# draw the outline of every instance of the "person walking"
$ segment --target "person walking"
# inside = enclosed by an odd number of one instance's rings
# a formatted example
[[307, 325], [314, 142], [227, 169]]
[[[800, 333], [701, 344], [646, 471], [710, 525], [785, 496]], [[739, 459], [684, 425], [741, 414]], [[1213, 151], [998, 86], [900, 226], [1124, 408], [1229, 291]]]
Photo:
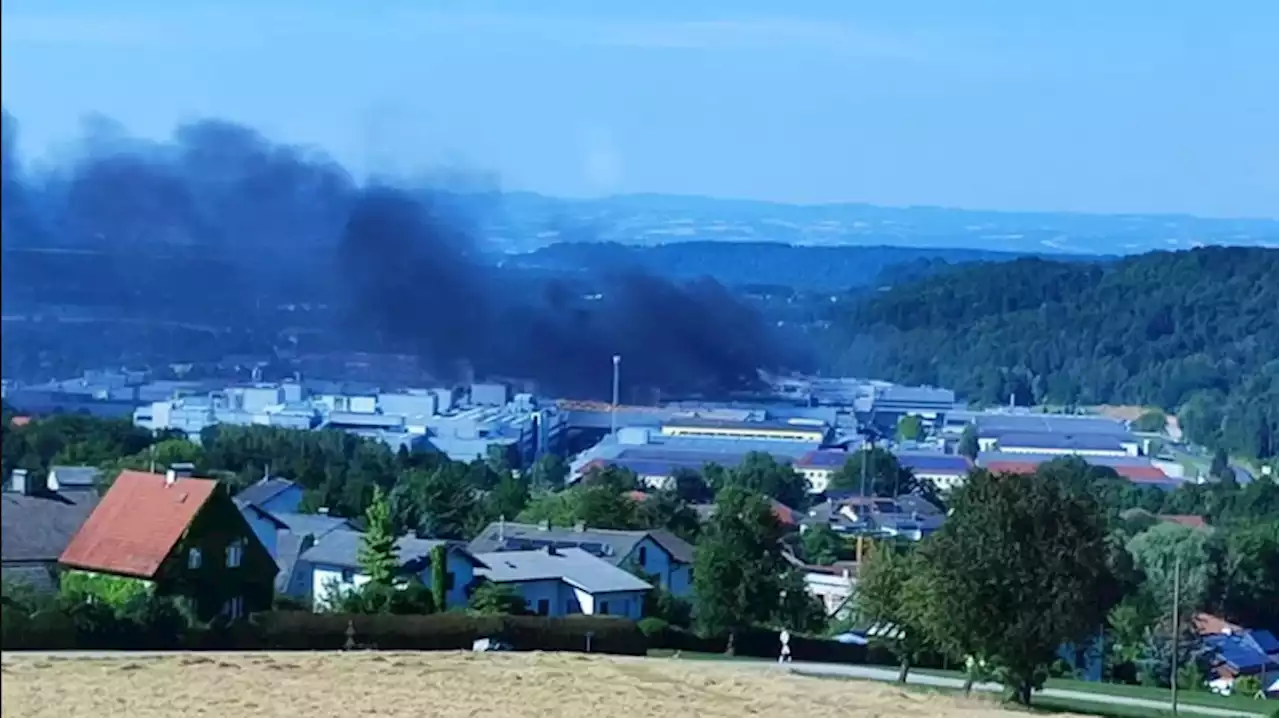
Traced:
[[784, 628], [779, 635], [780, 644], [781, 644], [779, 659], [779, 663], [791, 663], [791, 651], [789, 643], [790, 639], [790, 634], [788, 630]]

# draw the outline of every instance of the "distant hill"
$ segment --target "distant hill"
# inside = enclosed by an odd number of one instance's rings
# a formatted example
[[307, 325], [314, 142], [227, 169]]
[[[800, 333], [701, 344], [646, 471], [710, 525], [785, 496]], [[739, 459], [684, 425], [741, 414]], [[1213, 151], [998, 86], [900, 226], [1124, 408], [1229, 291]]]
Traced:
[[487, 198], [482, 206], [486, 238], [502, 252], [525, 252], [563, 241], [599, 241], [644, 246], [695, 241], [756, 241], [811, 246], [883, 246], [939, 248], [965, 248], [1018, 253], [1136, 254], [1156, 250], [1187, 249], [1202, 245], [1275, 246], [1280, 242], [1280, 223], [1269, 219], [1217, 219], [1175, 215], [1101, 215], [1061, 212], [1004, 212], [917, 206], [885, 207], [854, 203], [803, 205], [653, 194], [624, 195], [592, 199], [565, 199], [517, 191]]
[[1143, 404], [1178, 411], [1183, 429], [1193, 441], [1259, 457], [1276, 455], [1279, 360], [1278, 323], [1280, 256], [1274, 249], [1213, 247], [1180, 252], [1158, 252], [1105, 263], [1071, 263], [1036, 258], [961, 266], [922, 280], [905, 282], [854, 300], [835, 326], [846, 353], [834, 362], [842, 368], [892, 380], [954, 387], [975, 402], [1003, 404], [1012, 396], [1019, 404]]
[[781, 286], [810, 291], [840, 291], [928, 275], [956, 264], [983, 261], [1009, 261], [1024, 255], [987, 250], [875, 246], [817, 247], [761, 242], [729, 242], [697, 241], [642, 247], [630, 246], [609, 242], [563, 242], [524, 255], [510, 255], [503, 259], [506, 265], [523, 269], [573, 273], [589, 270], [614, 270], [637, 269], [674, 280], [686, 280], [709, 276], [728, 286]]

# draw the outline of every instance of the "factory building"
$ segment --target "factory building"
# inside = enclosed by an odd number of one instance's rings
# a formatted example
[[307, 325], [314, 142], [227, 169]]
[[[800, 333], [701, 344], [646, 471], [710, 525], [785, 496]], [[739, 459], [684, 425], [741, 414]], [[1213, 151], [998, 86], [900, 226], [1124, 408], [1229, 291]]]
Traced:
[[741, 464], [748, 454], [755, 452], [770, 454], [779, 463], [791, 463], [818, 448], [818, 444], [783, 440], [739, 438], [673, 436], [644, 427], [628, 427], [619, 430], [616, 436], [607, 436], [603, 441], [577, 457], [571, 464], [570, 481], [576, 481], [592, 469], [613, 466], [630, 470], [636, 473], [644, 484], [652, 488], [668, 487], [675, 473], [682, 470], [702, 471], [709, 463], [731, 469]]
[[[463, 392], [447, 389], [413, 389], [385, 393], [374, 387], [358, 387], [358, 393], [339, 393], [341, 386], [325, 385], [322, 393], [311, 393], [300, 383], [256, 384], [223, 388], [201, 395], [172, 398], [139, 406], [133, 413], [134, 424], [152, 430], [179, 430], [195, 441], [206, 427], [220, 424], [273, 426], [302, 430], [322, 428], [339, 430], [385, 443], [394, 450], [433, 449], [461, 462], [487, 458], [495, 445], [503, 450], [515, 469], [533, 462], [541, 453], [562, 451], [567, 432], [565, 416], [554, 407], [541, 407], [531, 394], [518, 394], [511, 398], [504, 385], [478, 384]], [[479, 406], [470, 397], [480, 396]]]
[[827, 441], [831, 434], [830, 426], [819, 420], [764, 420], [758, 421], [729, 419], [698, 417], [674, 417], [661, 425], [661, 434], [670, 437], [684, 437], [796, 442], [821, 445]]

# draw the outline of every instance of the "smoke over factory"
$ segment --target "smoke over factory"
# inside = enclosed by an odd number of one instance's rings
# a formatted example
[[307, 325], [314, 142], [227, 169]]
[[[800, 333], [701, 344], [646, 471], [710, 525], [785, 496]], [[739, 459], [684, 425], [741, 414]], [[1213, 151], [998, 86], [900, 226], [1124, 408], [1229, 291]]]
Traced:
[[370, 346], [417, 355], [437, 376], [454, 378], [463, 366], [476, 376], [529, 377], [543, 390], [569, 396], [608, 398], [612, 355], [623, 354], [628, 384], [674, 393], [720, 393], [752, 386], [760, 369], [776, 369], [783, 362], [764, 322], [726, 289], [710, 279], [679, 285], [640, 272], [611, 270], [580, 276], [537, 276], [501, 268], [501, 258], [486, 247], [477, 222], [495, 198], [386, 181], [360, 182], [333, 160], [310, 149], [271, 142], [250, 128], [214, 119], [180, 125], [166, 142], [134, 139], [106, 121], [95, 122], [59, 161], [41, 166], [22, 162], [15, 149], [18, 126], [6, 111], [3, 120], [3, 285], [6, 310], [17, 302], [48, 301], [51, 277], [68, 286], [56, 299], [174, 321], [232, 323], [250, 320], [282, 304], [324, 307], [324, 330], [353, 348]]

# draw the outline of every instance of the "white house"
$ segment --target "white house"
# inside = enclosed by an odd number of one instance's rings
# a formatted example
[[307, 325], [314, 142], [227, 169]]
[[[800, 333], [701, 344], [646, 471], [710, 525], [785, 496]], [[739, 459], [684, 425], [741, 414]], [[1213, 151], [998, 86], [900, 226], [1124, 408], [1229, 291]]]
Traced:
[[693, 545], [664, 530], [636, 531], [590, 529], [581, 525], [570, 528], [553, 527], [546, 524], [523, 524], [502, 521], [489, 524], [467, 548], [475, 555], [504, 551], [524, 551], [549, 547], [560, 549], [577, 548], [629, 572], [637, 570], [674, 595], [684, 597], [692, 592]]
[[651, 585], [622, 569], [579, 548], [558, 549], [549, 545], [539, 549], [494, 552], [475, 555], [485, 567], [478, 570], [480, 576], [492, 582], [511, 587], [524, 599], [528, 610], [542, 616], [561, 616], [575, 614], [620, 616], [632, 619], [641, 619], [645, 594], [651, 589]]
[[[338, 529], [316, 538], [299, 554], [294, 572], [309, 584], [296, 586], [299, 592], [310, 596], [314, 610], [326, 610], [340, 593], [361, 586], [369, 581], [369, 576], [362, 571], [357, 558], [364, 534], [353, 530]], [[440, 540], [421, 539], [406, 536], [397, 541], [397, 552], [404, 574], [416, 576], [428, 587], [432, 587], [431, 551], [438, 546], [446, 546], [446, 609], [466, 606], [477, 569], [483, 566], [470, 551], [458, 543]]]

